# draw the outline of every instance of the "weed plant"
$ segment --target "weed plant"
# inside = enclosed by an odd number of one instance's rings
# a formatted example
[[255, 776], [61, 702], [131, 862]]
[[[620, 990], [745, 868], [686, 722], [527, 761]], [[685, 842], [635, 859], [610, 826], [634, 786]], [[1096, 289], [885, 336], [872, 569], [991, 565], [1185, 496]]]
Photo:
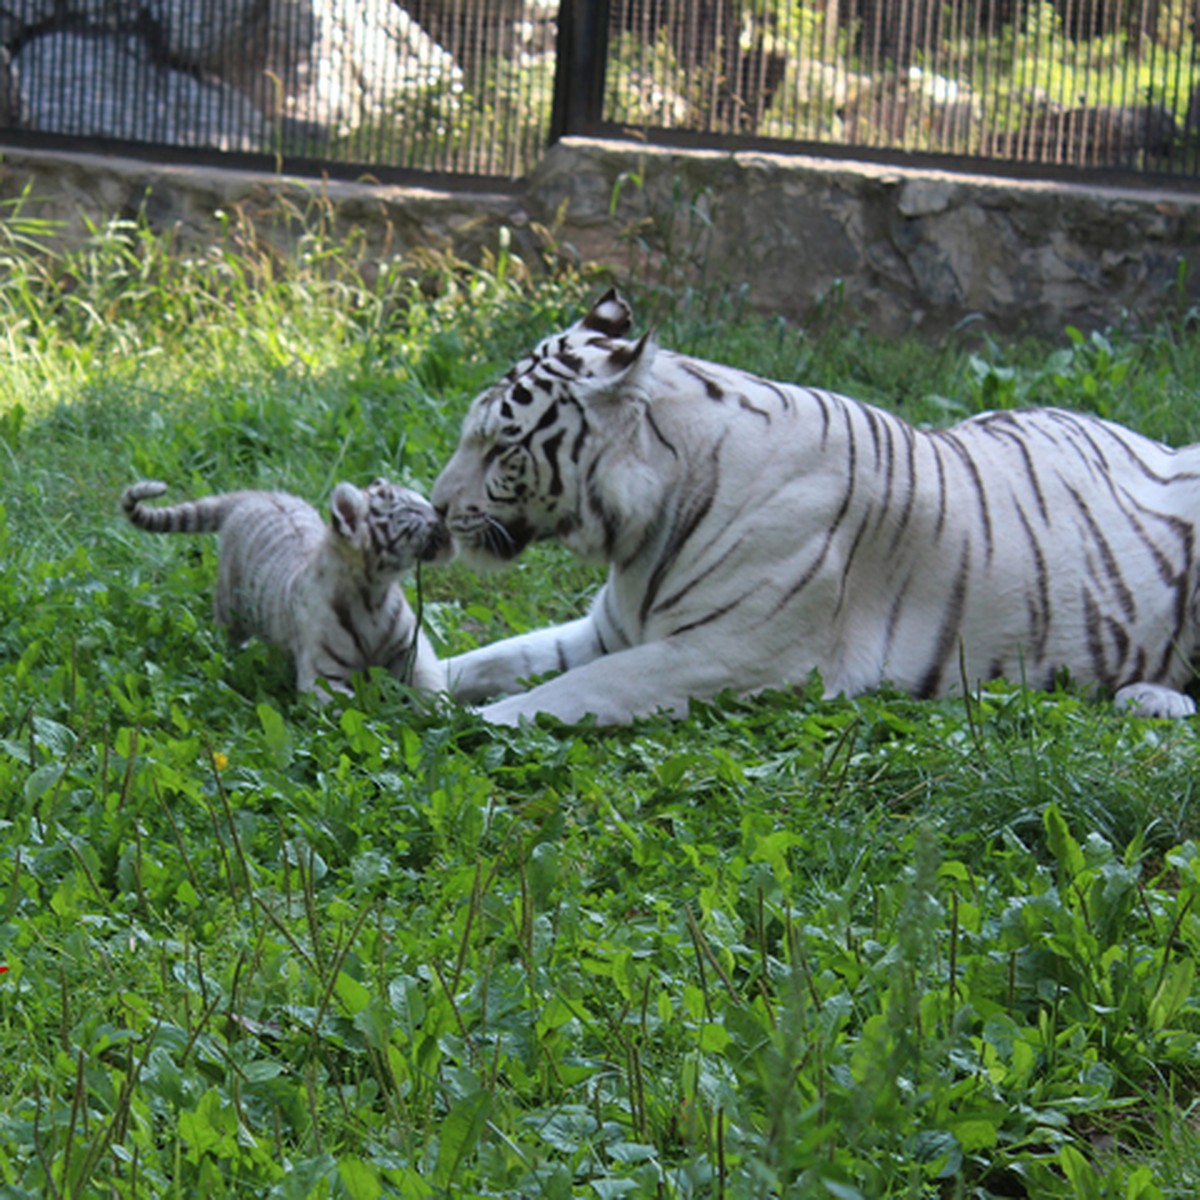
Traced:
[[[1196, 1195], [1200, 922], [1195, 726], [1125, 720], [1066, 682], [1050, 695], [994, 684], [961, 701], [917, 703], [893, 694], [824, 702], [818, 689], [696, 705], [687, 721], [646, 720], [612, 733], [547, 725], [492, 731], [467, 712], [421, 706], [391, 679], [373, 678], [338, 712], [292, 695], [289, 669], [271, 649], [228, 644], [209, 615], [215, 563], [210, 539], [150, 538], [123, 522], [118, 492], [135, 477], [162, 477], [178, 496], [239, 487], [282, 487], [323, 503], [335, 480], [384, 474], [425, 489], [452, 448], [468, 398], [598, 291], [598, 277], [521, 263], [499, 249], [486, 264], [366, 262], [356, 245], [335, 243], [320, 212], [297, 214], [293, 253], [278, 253], [234, 214], [219, 245], [188, 251], [137, 223], [111, 222], [74, 248], [12, 208], [0, 228], [0, 955], [0, 1188], [5, 1197], [935, 1197], [1156, 1200]], [[1197, 435], [1200, 344], [1184, 313], [1163, 327], [1065, 334], [1059, 345], [878, 343], [833, 314], [808, 331], [757, 318], [717, 293], [687, 293], [668, 315], [656, 289], [659, 324], [677, 348], [848, 391], [933, 423], [995, 405], [1051, 402], [1093, 408], [1175, 441]], [[579, 612], [597, 576], [545, 546], [503, 574], [480, 579], [455, 566], [424, 574], [423, 607], [445, 652]]]

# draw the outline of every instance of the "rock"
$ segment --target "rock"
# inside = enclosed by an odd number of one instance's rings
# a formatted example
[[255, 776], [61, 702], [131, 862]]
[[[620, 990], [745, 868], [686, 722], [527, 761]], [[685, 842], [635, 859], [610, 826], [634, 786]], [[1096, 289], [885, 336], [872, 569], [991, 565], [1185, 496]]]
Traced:
[[175, 63], [220, 73], [224, 64], [232, 54], [236, 54], [243, 43], [247, 29], [252, 26], [263, 7], [261, 0], [223, 0], [219, 3], [198, 3], [194, 0], [146, 0], [146, 10], [161, 40], [160, 45]]
[[950, 205], [954, 197], [955, 189], [954, 185], [943, 178], [932, 177], [928, 178], [910, 178], [901, 185], [897, 204], [898, 210], [904, 217], [914, 217], [930, 215], [945, 211]]
[[[311, 0], [264, 0], [242, 30], [242, 41], [231, 49], [222, 68], [222, 78], [251, 98], [260, 112], [269, 119], [287, 119], [297, 107], [297, 96], [310, 88], [311, 66], [311, 48], [317, 36], [317, 21]], [[324, 127], [317, 121], [312, 126], [313, 136], [321, 136]]]
[[19, 127], [27, 122], [22, 110], [19, 92], [12, 70], [11, 56], [7, 50], [0, 46], [0, 127]]
[[0, 8], [0, 43], [7, 47], [12, 47], [32, 32], [40, 33], [49, 32], [53, 24], [59, 31], [110, 33], [134, 29], [143, 5], [137, 0], [8, 0]]
[[462, 73], [449, 54], [429, 38], [408, 13], [390, 0], [306, 0], [311, 9], [313, 36], [291, 72], [282, 75], [283, 79], [296, 78], [295, 90], [288, 86], [287, 115], [349, 132], [364, 123], [392, 115], [402, 99], [438, 90], [450, 101], [462, 86]]
[[[163, 67], [154, 61], [144, 40], [135, 36], [80, 33], [49, 33], [27, 41], [12, 61], [21, 108], [31, 128], [74, 135], [154, 141], [183, 146], [201, 146], [227, 150], [254, 150], [267, 144], [268, 124], [243, 95], [224, 83], [200, 81], [191, 74]], [[64, 61], [73, 64], [69, 76], [61, 71]]]
[[275, 149], [280, 135], [319, 138], [333, 131], [345, 136], [365, 124], [397, 119], [407, 106], [413, 119], [430, 125], [452, 116], [463, 81], [460, 68], [394, 0], [224, 0], [219, 4], [198, 4], [189, 0], [26, 0], [0, 7], [0, 46], [15, 46], [12, 73], [28, 127], [56, 132], [261, 152]]

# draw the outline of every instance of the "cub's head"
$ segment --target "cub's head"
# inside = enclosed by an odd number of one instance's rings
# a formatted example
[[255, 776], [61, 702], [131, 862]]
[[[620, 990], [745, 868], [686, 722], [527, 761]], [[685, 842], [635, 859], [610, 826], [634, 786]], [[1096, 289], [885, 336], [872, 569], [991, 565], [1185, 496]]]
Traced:
[[581, 320], [564, 331], [546, 338], [494, 386], [475, 398], [464, 420], [458, 447], [435, 482], [432, 497], [466, 563], [481, 569], [514, 559], [532, 541], [560, 537], [585, 558], [610, 558], [620, 516], [608, 502], [597, 473], [610, 470], [629, 426], [622, 431], [619, 404], [639, 392], [638, 378], [651, 367], [655, 349], [647, 337], [630, 342], [631, 311], [614, 290], [608, 291]]
[[402, 574], [421, 562], [443, 561], [451, 556], [452, 544], [446, 526], [430, 502], [416, 492], [383, 479], [377, 479], [364, 490], [344, 481], [336, 486], [331, 501], [331, 529], [343, 547], [360, 556], [367, 577], [379, 580]]

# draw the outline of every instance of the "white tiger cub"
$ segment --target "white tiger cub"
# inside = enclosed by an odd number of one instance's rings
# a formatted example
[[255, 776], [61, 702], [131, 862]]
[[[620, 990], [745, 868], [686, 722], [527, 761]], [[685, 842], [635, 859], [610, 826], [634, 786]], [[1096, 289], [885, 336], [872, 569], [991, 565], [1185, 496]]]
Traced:
[[[1182, 690], [1193, 678], [1197, 651], [1197, 522], [1200, 517], [1200, 444], [1174, 450], [1094, 416], [1054, 409], [992, 412], [943, 430], [921, 431], [888, 412], [825, 391], [779, 383], [658, 348], [648, 336], [629, 341], [631, 310], [610, 290], [579, 323], [546, 339], [470, 406], [457, 449], [434, 484], [432, 496], [466, 562], [482, 567], [513, 559], [532, 540], [557, 538], [583, 558], [608, 563], [609, 575], [586, 616], [446, 659], [452, 692], [500, 725], [545, 712], [572, 723], [591, 713], [603, 725], [664, 709], [681, 715], [692, 697], [801, 685], [816, 668], [828, 696], [858, 694], [887, 682], [917, 697], [938, 696], [995, 676], [1050, 687], [1058, 670], [1115, 692], [1117, 705], [1147, 716], [1187, 716], [1195, 706]], [[551, 672], [558, 676], [528, 688], [526, 679]]]
[[421, 690], [445, 691], [445, 674], [400, 585], [400, 577], [416, 564], [448, 558], [452, 548], [445, 527], [428, 501], [412, 490], [379, 479], [363, 490], [343, 481], [332, 492], [328, 525], [308, 502], [287, 493], [243, 490], [162, 507], [147, 507], [142, 501], [164, 494], [167, 485], [154, 481], [135, 483], [123, 491], [122, 508], [135, 526], [154, 533], [219, 533], [215, 617], [238, 641], [256, 635], [287, 650], [294, 658], [298, 691], [315, 692], [323, 703], [331, 698], [319, 679], [336, 692], [351, 693], [351, 675], [378, 665]]

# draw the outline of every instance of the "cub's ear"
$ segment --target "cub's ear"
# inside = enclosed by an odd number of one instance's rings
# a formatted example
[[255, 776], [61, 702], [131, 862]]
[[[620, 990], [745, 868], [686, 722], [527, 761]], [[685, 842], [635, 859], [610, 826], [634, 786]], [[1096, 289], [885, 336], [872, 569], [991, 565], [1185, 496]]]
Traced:
[[618, 338], [625, 337], [632, 329], [632, 311], [627, 303], [618, 293], [615, 288], [610, 288], [594, 305], [580, 323], [582, 327], [609, 337]]
[[336, 534], [349, 541], [354, 541], [361, 528], [368, 511], [366, 498], [358, 488], [346, 482], [340, 482], [334, 489], [330, 505], [332, 527]]

